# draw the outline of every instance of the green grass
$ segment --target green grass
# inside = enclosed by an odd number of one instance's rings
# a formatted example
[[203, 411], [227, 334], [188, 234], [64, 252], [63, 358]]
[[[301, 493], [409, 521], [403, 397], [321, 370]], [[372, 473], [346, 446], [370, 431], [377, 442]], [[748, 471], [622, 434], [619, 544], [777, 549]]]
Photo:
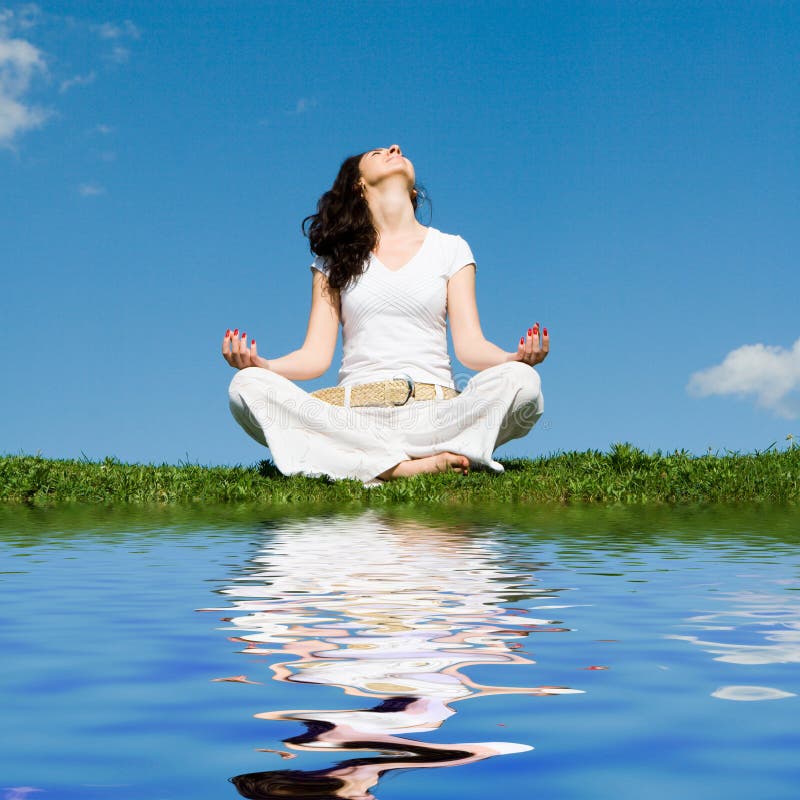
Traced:
[[559, 453], [535, 459], [500, 459], [507, 471], [501, 475], [476, 470], [466, 477], [454, 474], [423, 475], [395, 481], [373, 488], [366, 488], [358, 481], [333, 481], [323, 478], [285, 477], [269, 461], [250, 467], [222, 467], [126, 464], [110, 457], [101, 462], [47, 459], [39, 456], [12, 455], [0, 456], [0, 503], [40, 506], [67, 503], [134, 504], [194, 504], [249, 503], [283, 505], [328, 505], [357, 506], [395, 504], [566, 504], [570, 503], [611, 504], [775, 503], [795, 505], [800, 501], [800, 449], [791, 442], [789, 449], [742, 454], [694, 456], [684, 451], [648, 454], [628, 444], [614, 444], [609, 452], [592, 451]]

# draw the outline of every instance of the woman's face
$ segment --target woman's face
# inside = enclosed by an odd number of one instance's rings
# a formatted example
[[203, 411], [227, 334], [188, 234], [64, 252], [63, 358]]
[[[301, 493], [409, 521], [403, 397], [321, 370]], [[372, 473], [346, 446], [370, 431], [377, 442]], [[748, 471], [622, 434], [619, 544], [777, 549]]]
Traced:
[[377, 148], [364, 153], [359, 163], [359, 169], [361, 177], [361, 183], [368, 186], [376, 185], [389, 176], [399, 174], [406, 175], [409, 190], [413, 187], [415, 182], [415, 174], [413, 164], [403, 155], [399, 145], [394, 144], [388, 147]]

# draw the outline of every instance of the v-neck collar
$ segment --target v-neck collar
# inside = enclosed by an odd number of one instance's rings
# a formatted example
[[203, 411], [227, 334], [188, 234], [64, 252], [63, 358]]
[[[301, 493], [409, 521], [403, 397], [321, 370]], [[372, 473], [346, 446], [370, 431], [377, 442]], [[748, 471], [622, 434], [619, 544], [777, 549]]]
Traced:
[[403, 271], [418, 258], [425, 248], [431, 236], [433, 228], [429, 226], [427, 229], [426, 234], [420, 246], [414, 255], [410, 259], [397, 269], [391, 269], [384, 264], [372, 251], [369, 256], [382, 268], [386, 271], [392, 274], [395, 274]]

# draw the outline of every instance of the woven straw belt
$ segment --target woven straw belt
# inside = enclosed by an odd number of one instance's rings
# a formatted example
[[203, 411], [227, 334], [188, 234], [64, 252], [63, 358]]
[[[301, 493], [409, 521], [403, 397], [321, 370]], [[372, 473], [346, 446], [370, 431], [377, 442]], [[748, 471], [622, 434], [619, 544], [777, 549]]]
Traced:
[[[420, 401], [437, 399], [436, 385], [432, 383], [417, 383], [410, 379], [398, 378], [390, 380], [368, 383], [346, 387], [342, 386], [319, 389], [310, 393], [314, 397], [331, 404], [345, 406], [346, 389], [350, 388], [350, 406], [396, 406], [405, 405], [410, 398]], [[442, 399], [454, 399], [458, 394], [457, 390], [441, 385]]]

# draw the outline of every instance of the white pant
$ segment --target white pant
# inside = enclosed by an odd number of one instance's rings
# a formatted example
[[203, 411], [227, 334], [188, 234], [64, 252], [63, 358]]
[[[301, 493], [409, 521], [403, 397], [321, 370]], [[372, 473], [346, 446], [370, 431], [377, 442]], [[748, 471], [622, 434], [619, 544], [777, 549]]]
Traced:
[[252, 366], [238, 371], [229, 386], [230, 406], [233, 416], [249, 435], [270, 449], [275, 465], [284, 474], [327, 475], [335, 479], [352, 478], [371, 483], [378, 475], [402, 461], [448, 451], [467, 456], [473, 467], [483, 466], [500, 473], [504, 468], [491, 457], [495, 448], [511, 439], [524, 437], [541, 417], [544, 407], [540, 378], [535, 369], [521, 362], [508, 362], [484, 370], [473, 376], [459, 396], [451, 400], [409, 401], [406, 405], [393, 407], [348, 407], [331, 405], [312, 396], [293, 382], [269, 370]]

